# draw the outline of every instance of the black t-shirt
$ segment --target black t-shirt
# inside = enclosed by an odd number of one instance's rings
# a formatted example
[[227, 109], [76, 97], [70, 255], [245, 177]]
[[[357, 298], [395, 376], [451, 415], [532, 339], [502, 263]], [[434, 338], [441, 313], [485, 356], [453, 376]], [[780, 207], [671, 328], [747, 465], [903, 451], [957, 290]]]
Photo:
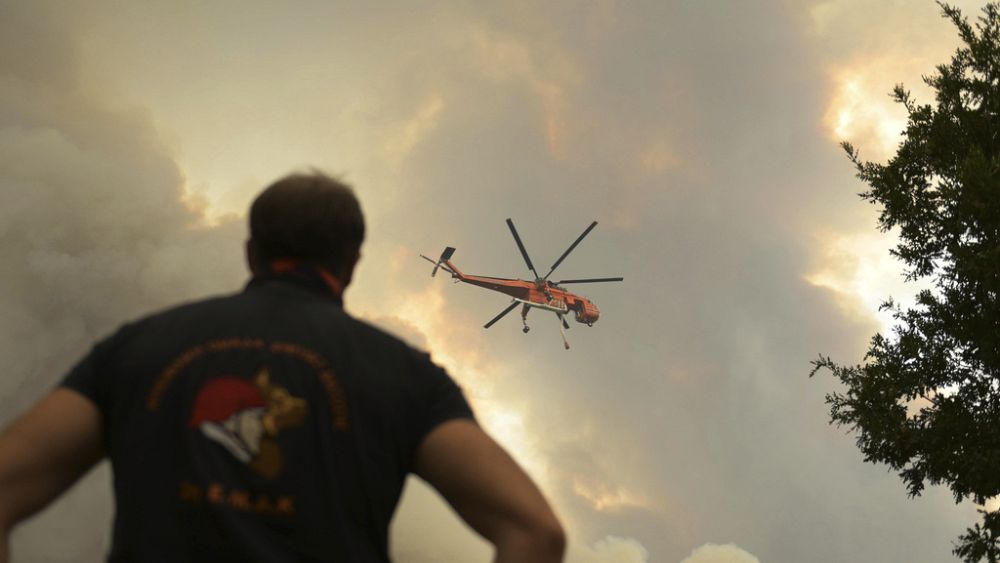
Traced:
[[459, 387], [428, 356], [343, 312], [339, 299], [307, 279], [253, 280], [242, 293], [181, 306], [127, 325], [97, 345], [67, 376], [62, 384], [90, 398], [103, 413], [106, 447], [113, 466], [116, 513], [110, 562], [388, 562], [388, 526], [403, 489], [416, 447], [431, 429], [448, 419], [473, 417]]

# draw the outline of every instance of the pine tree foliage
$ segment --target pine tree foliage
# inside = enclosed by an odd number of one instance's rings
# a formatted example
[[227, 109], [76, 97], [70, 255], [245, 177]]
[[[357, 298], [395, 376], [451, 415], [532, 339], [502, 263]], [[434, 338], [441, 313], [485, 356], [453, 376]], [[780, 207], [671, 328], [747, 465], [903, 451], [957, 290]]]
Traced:
[[[969, 498], [979, 504], [1000, 494], [1000, 224], [1000, 5], [991, 1], [973, 24], [956, 8], [939, 2], [944, 17], [955, 24], [962, 43], [949, 61], [923, 80], [935, 91], [935, 104], [920, 105], [901, 84], [895, 87], [891, 96], [908, 111], [907, 125], [896, 154], [886, 164], [864, 161], [851, 143], [842, 143], [860, 178], [871, 189], [859, 195], [879, 208], [878, 224], [881, 231], [898, 230], [900, 243], [890, 252], [904, 264], [907, 280], [930, 279], [930, 289], [919, 292], [913, 307], [905, 309], [889, 300], [882, 306], [892, 311], [895, 323], [891, 336], [874, 335], [862, 364], [844, 367], [823, 356], [814, 362], [811, 375], [826, 367], [847, 389], [827, 396], [832, 423], [852, 429], [865, 461], [886, 464], [899, 474], [911, 497], [919, 495], [927, 485], [948, 485], [957, 503]], [[966, 562], [1000, 562], [1000, 513], [981, 510], [982, 519], [959, 538], [953, 553]]]

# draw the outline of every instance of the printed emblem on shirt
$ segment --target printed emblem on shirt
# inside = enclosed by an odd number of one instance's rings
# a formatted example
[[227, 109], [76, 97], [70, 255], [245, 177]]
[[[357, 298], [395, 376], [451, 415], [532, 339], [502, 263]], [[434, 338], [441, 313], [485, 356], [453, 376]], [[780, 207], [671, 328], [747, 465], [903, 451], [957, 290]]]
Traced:
[[203, 436], [221, 446], [237, 460], [245, 464], [258, 474], [267, 478], [275, 478], [281, 471], [284, 464], [276, 438], [282, 430], [302, 424], [308, 410], [305, 400], [291, 395], [288, 390], [271, 381], [270, 373], [265, 369], [260, 369], [252, 381], [233, 376], [217, 377], [206, 382], [197, 393], [188, 426], [198, 429]]
[[[336, 432], [346, 432], [350, 427], [349, 410], [344, 391], [337, 375], [325, 359], [318, 353], [295, 343], [283, 342], [270, 342], [257, 338], [225, 338], [205, 342], [194, 346], [186, 350], [169, 363], [156, 378], [146, 400], [146, 408], [149, 413], [158, 412], [172, 387], [173, 382], [187, 373], [190, 367], [210, 356], [242, 351], [265, 351], [278, 357], [300, 361], [313, 373], [323, 388], [329, 407], [331, 427]], [[259, 400], [263, 402], [263, 394]]]

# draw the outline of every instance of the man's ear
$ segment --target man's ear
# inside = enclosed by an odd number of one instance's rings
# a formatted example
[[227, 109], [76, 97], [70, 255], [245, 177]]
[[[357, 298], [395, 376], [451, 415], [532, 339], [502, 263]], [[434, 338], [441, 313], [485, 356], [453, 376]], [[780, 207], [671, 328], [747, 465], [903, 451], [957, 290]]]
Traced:
[[261, 274], [263, 269], [261, 264], [259, 255], [255, 241], [251, 238], [248, 238], [245, 244], [246, 259], [249, 270], [254, 275]]
[[345, 288], [349, 285], [352, 279], [354, 271], [361, 257], [360, 250], [357, 250], [352, 259], [347, 262], [342, 269], [340, 276], [340, 280]]

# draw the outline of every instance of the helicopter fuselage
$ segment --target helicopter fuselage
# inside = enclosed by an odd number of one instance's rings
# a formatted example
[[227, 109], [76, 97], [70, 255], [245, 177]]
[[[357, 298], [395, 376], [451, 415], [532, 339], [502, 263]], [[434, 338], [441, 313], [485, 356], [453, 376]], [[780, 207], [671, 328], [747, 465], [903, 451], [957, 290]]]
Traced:
[[469, 275], [462, 273], [449, 259], [444, 264], [455, 280], [506, 294], [528, 306], [551, 311], [561, 315], [573, 312], [576, 321], [591, 326], [600, 318], [600, 312], [597, 306], [587, 298], [568, 291], [544, 280], [536, 281]]

